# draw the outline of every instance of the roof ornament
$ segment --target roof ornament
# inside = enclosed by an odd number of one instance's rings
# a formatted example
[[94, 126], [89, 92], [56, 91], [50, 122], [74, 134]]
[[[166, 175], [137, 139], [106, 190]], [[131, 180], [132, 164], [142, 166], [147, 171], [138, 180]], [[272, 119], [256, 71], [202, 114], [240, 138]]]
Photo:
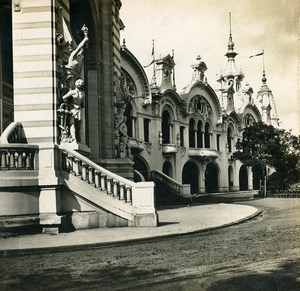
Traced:
[[[175, 65], [173, 68], [173, 87], [176, 92], [175, 76]], [[172, 49], [172, 58], [174, 62], [174, 49]]]

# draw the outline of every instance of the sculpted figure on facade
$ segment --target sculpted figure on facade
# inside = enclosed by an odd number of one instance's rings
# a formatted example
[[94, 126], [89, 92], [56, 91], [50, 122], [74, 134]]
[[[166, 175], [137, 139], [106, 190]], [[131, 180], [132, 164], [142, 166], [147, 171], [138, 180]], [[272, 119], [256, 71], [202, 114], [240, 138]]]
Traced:
[[85, 36], [84, 38], [76, 48], [70, 54], [69, 59], [68, 57], [68, 62], [65, 66], [66, 72], [65, 77], [63, 81], [63, 83], [66, 87], [70, 89], [74, 88], [75, 84], [75, 80], [81, 77], [81, 74], [84, 56], [84, 45], [87, 43], [88, 39], [87, 33], [87, 29], [84, 25], [82, 29], [84, 32]]
[[[59, 109], [57, 111], [59, 116], [60, 138], [62, 142], [81, 142], [81, 132], [80, 132], [82, 120], [82, 108], [84, 108], [85, 99], [84, 86], [84, 82], [81, 77], [82, 71], [84, 52], [84, 46], [87, 45], [88, 39], [88, 29], [84, 24], [82, 29], [84, 37], [80, 44], [76, 47], [69, 31], [65, 32], [66, 28], [62, 29], [63, 33], [57, 33], [56, 36], [57, 58], [57, 69], [59, 82], [58, 93], [58, 98], [60, 105]], [[68, 42], [66, 39], [67, 36]]]
[[75, 80], [75, 89], [70, 90], [62, 97], [63, 101], [58, 112], [64, 116], [63, 121], [61, 125], [63, 131], [62, 136], [62, 141], [67, 142], [75, 142], [73, 141], [79, 142], [81, 141], [80, 134], [81, 123], [82, 117], [82, 110], [85, 106], [85, 102], [84, 83], [82, 79]]

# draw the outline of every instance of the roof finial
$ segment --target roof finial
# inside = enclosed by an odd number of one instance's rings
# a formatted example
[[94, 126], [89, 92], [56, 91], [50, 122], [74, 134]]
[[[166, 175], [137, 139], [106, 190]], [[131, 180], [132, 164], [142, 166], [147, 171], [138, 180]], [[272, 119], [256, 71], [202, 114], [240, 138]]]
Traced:
[[230, 37], [231, 35], [231, 12], [229, 12], [229, 18], [230, 32]]
[[231, 18], [231, 12], [229, 12], [229, 24], [230, 32], [229, 36], [228, 49], [229, 51], [233, 51], [234, 47], [234, 44], [232, 40], [232, 33]]
[[266, 84], [267, 78], [266, 79], [265, 66], [264, 53], [264, 49], [263, 51], [263, 76], [262, 80], [263, 84]]
[[[173, 87], [176, 92], [175, 76], [175, 66], [174, 64], [173, 71]], [[172, 49], [172, 56], [174, 62], [174, 49]]]

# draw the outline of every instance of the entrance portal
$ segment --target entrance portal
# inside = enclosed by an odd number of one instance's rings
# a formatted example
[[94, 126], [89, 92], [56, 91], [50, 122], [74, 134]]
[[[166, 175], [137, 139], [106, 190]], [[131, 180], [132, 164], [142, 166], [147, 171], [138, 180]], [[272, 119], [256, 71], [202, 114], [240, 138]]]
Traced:
[[218, 170], [217, 166], [213, 163], [208, 163], [206, 167], [205, 174], [205, 189], [206, 193], [214, 193], [219, 191], [218, 178]]
[[240, 191], [243, 191], [248, 190], [248, 178], [246, 166], [242, 165], [239, 172], [239, 179]]
[[199, 171], [198, 167], [194, 162], [190, 161], [189, 161], [184, 165], [182, 173], [182, 184], [190, 184], [191, 186], [191, 193], [194, 194], [198, 193], [199, 185]]

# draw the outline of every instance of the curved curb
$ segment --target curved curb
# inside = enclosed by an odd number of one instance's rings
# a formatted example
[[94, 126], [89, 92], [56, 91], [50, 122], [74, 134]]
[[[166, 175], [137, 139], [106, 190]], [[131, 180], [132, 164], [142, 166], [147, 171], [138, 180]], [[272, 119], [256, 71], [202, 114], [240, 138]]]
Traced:
[[151, 240], [155, 240], [194, 234], [201, 233], [209, 232], [215, 230], [224, 228], [239, 224], [254, 218], [261, 214], [262, 210], [258, 209], [255, 213], [235, 221], [224, 224], [219, 226], [211, 227], [184, 232], [159, 235], [155, 235], [150, 237], [140, 238], [136, 238], [119, 241], [103, 242], [87, 244], [73, 245], [64, 246], [46, 247], [36, 248], [16, 249], [0, 250], [0, 257], [7, 257], [15, 255], [37, 254], [41, 254], [55, 252], [77, 251], [85, 249], [91, 249], [104, 247], [116, 245], [121, 245], [134, 243], [138, 242], [141, 243], [146, 242], [150, 242]]

